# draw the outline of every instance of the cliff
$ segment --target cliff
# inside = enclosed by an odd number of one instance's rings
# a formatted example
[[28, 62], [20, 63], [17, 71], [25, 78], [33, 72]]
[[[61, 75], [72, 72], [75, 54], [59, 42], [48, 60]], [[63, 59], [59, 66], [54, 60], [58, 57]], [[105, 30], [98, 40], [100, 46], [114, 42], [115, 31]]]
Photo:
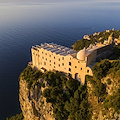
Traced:
[[46, 103], [46, 98], [44, 98], [41, 94], [44, 88], [42, 88], [39, 84], [40, 84], [40, 80], [38, 80], [38, 84], [38, 85], [33, 84], [32, 87], [33, 85], [32, 89], [28, 89], [28, 83], [24, 80], [21, 79], [19, 82], [19, 99], [21, 108], [24, 118], [24, 120], [55, 120], [52, 116], [53, 112], [53, 108], [51, 104], [52, 103]]
[[[89, 95], [88, 99], [92, 106], [93, 110], [93, 112], [92, 110], [93, 114], [91, 120], [120, 120], [120, 113], [116, 110], [114, 109], [118, 109], [117, 107], [120, 107], [120, 101], [119, 102], [117, 100], [117, 102], [113, 99], [118, 99], [120, 100], [119, 97], [118, 93], [117, 95], [116, 93], [119, 87], [120, 87], [120, 83], [117, 83], [119, 82], [114, 80], [116, 79], [113, 79], [108, 75], [102, 79], [102, 82], [106, 84], [107, 85], [106, 88], [106, 95], [105, 95], [99, 99], [101, 100], [99, 102], [98, 99], [99, 98], [94, 95], [94, 89], [90, 82], [87, 83], [88, 89], [88, 95]], [[107, 82], [109, 80], [111, 81], [109, 85]], [[114, 104], [114, 108], [113, 105], [109, 105], [112, 104]], [[116, 95], [114, 96], [115, 93]], [[118, 102], [118, 104], [116, 103]], [[115, 107], [116, 105], [116, 108]]]
[[[29, 66], [21, 73], [19, 83], [19, 97], [21, 109], [23, 113], [24, 119], [25, 120], [56, 120], [54, 119], [61, 120], [67, 120], [67, 119], [71, 120], [76, 118], [76, 117], [81, 119], [88, 120], [85, 118], [89, 118], [91, 116], [85, 111], [89, 111], [88, 107], [89, 107], [87, 99], [87, 94], [86, 87], [82, 85], [79, 84], [81, 83], [72, 78], [68, 75], [66, 75], [57, 71], [48, 71], [44, 73], [44, 74], [39, 71], [33, 69]], [[81, 110], [78, 112], [79, 108]]]
[[93, 73], [93, 77], [87, 76], [86, 77], [86, 83], [84, 86], [80, 84], [77, 80], [73, 79], [69, 76], [63, 75], [63, 73], [60, 73], [56, 71], [49, 71], [44, 73], [44, 74], [39, 72], [41, 71], [33, 70], [29, 65], [21, 74], [19, 84], [19, 95], [20, 105], [23, 113], [24, 119], [25, 120], [68, 120], [115, 120], [119, 120], [120, 118], [120, 60], [104, 60], [99, 63], [96, 64], [92, 69]]
[[[92, 116], [92, 120], [120, 120], [120, 60], [112, 61], [105, 60], [100, 63], [97, 63], [93, 68], [94, 76], [90, 78], [90, 77], [87, 78], [87, 82], [88, 96], [88, 100], [91, 104], [93, 111], [91, 112], [93, 112]], [[100, 70], [102, 74], [100, 76]], [[98, 74], [99, 72], [99, 76]]]

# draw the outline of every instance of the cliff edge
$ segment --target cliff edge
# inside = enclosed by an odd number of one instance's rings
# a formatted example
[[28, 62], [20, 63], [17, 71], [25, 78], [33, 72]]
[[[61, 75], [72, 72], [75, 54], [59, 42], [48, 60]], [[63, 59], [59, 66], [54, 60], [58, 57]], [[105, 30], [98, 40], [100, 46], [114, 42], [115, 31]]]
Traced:
[[78, 81], [57, 71], [48, 71], [44, 73], [44, 74], [39, 71], [33, 69], [29, 66], [22, 72], [20, 76], [19, 87], [19, 95], [20, 105], [23, 113], [24, 119], [25, 120], [80, 120], [119, 120], [120, 118], [120, 60], [109, 60], [105, 59], [95, 65], [92, 69], [94, 74], [93, 77], [89, 76], [86, 76], [86, 83], [85, 85], [81, 85]]
[[24, 120], [55, 120], [52, 116], [53, 112], [53, 108], [51, 104], [52, 103], [46, 103], [46, 98], [44, 98], [41, 94], [43, 90], [43, 88], [39, 85], [40, 83], [40, 79], [38, 82], [38, 85], [33, 84], [32, 87], [32, 89], [28, 89], [28, 83], [24, 80], [20, 79], [19, 84], [19, 99], [21, 108], [24, 118]]

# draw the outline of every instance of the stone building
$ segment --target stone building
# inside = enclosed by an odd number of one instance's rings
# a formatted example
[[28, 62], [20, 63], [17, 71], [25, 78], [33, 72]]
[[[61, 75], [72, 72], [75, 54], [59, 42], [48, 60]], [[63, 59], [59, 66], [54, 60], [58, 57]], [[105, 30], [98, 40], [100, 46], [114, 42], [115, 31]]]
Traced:
[[55, 70], [70, 74], [73, 78], [78, 80], [79, 81], [83, 84], [85, 83], [85, 76], [88, 75], [92, 76], [93, 74], [91, 69], [94, 64], [95, 64], [97, 60], [99, 60], [104, 57], [105, 57], [110, 54], [111, 45], [98, 44], [98, 43], [93, 45], [92, 43], [86, 50], [85, 48], [81, 50], [78, 52], [74, 50], [64, 46], [59, 45], [52, 43], [45, 43], [43, 44], [34, 46], [31, 48], [32, 54], [32, 61], [33, 67], [37, 69], [42, 71], [43, 72], [47, 70]]

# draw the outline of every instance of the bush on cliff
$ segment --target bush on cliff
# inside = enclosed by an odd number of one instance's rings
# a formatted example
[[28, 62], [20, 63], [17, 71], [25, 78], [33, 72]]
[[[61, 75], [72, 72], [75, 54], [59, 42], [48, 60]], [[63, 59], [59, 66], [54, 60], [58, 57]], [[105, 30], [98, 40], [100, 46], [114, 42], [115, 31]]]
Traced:
[[108, 110], [110, 108], [114, 108], [115, 112], [120, 113], [120, 88], [118, 88], [118, 90], [112, 95], [107, 96], [107, 97], [104, 102], [104, 108]]
[[[63, 76], [61, 76], [59, 72], [48, 72], [43, 75], [45, 79], [49, 84], [49, 87], [45, 89], [44, 90], [42, 94], [46, 99], [46, 102], [52, 103], [54, 116], [55, 116], [57, 120], [65, 120], [69, 118], [71, 120], [89, 120], [92, 113], [89, 109], [89, 104], [87, 98], [87, 90], [86, 85], [84, 86], [80, 85], [80, 83], [76, 80], [69, 77], [68, 81], [67, 78]], [[54, 84], [53, 82], [54, 79]], [[59, 86], [58, 84], [59, 82]]]
[[120, 60], [116, 60], [118, 61], [113, 61], [111, 65], [112, 66], [110, 70], [109, 69], [109, 73], [111, 77], [112, 78], [113, 78], [117, 80], [118, 79], [120, 79]]
[[28, 83], [28, 89], [30, 89], [33, 83], [37, 82], [38, 79], [41, 78], [43, 73], [38, 70], [32, 69], [30, 66], [26, 66], [28, 67], [24, 69], [20, 76], [20, 77]]
[[85, 48], [90, 47], [88, 46], [96, 41], [94, 40], [88, 40], [82, 39], [77, 41], [76, 41], [74, 45], [73, 44], [73, 49], [76, 50], [80, 50], [84, 48], [85, 46]]
[[109, 60], [105, 59], [103, 60], [99, 63], [96, 63], [96, 65], [94, 65], [92, 69], [94, 77], [97, 79], [101, 79], [107, 75], [107, 73], [111, 66], [111, 62], [110, 64]]
[[103, 59], [105, 60], [100, 61], [102, 62], [96, 63], [96, 65], [94, 65], [92, 69], [93, 73], [93, 77], [87, 76], [86, 77], [87, 80], [90, 81], [90, 82], [92, 85], [94, 89], [94, 95], [98, 97], [98, 101], [99, 103], [99, 98], [104, 96], [106, 93], [106, 85], [105, 84], [101, 82], [101, 79], [106, 76], [108, 72], [111, 67], [111, 62], [110, 64], [109, 60]]
[[[94, 75], [93, 77], [89, 76], [86, 76], [87, 81], [89, 81], [92, 85], [92, 87], [94, 91], [94, 95], [98, 97], [98, 100], [99, 103], [100, 101], [100, 100], [104, 103], [104, 107], [106, 110], [110, 110], [108, 109], [113, 108], [115, 112], [119, 113], [120, 111], [120, 89], [116, 90], [116, 92], [111, 95], [107, 94], [106, 91], [106, 87], [107, 85], [111, 85], [112, 83], [111, 79], [107, 79], [105, 84], [101, 82], [101, 79], [107, 75], [113, 79], [114, 80], [119, 82], [117, 82], [119, 85], [120, 79], [120, 60], [117, 60], [109, 62], [109, 60], [104, 60], [99, 63], [98, 63], [93, 67], [93, 71]], [[99, 99], [99, 98], [103, 98], [101, 99]]]

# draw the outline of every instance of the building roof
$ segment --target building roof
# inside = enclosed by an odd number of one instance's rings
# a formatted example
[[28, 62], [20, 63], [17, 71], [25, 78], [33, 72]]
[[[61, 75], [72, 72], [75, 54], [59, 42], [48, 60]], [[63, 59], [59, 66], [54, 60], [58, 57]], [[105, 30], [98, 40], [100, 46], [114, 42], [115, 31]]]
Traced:
[[67, 47], [60, 45], [59, 45], [52, 43], [46, 43], [42, 44], [40, 46], [38, 45], [31, 47], [33, 48], [37, 48], [41, 49], [42, 48], [48, 51], [52, 51], [50, 52], [54, 53], [65, 56], [70, 55], [72, 56], [73, 55], [78, 52], [76, 52], [76, 51]]

